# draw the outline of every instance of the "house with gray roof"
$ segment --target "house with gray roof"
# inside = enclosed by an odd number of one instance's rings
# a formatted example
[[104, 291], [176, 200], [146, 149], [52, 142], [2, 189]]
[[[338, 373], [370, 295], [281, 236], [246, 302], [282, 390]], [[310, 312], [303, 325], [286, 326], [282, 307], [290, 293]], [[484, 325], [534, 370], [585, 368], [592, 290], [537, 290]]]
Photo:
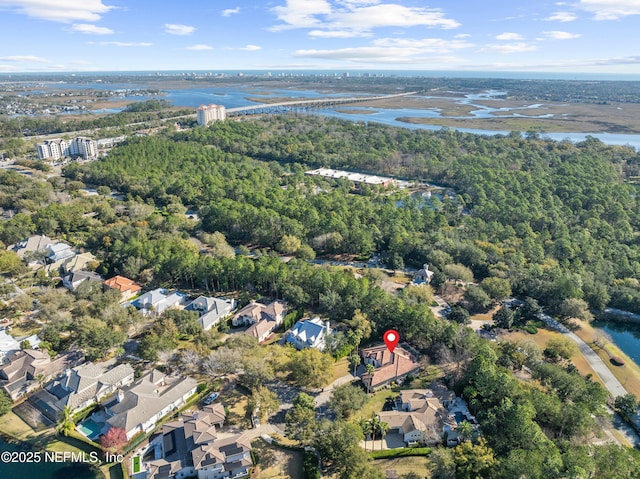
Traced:
[[300, 350], [308, 348], [315, 348], [321, 350], [325, 350], [325, 339], [332, 331], [329, 322], [323, 322], [318, 316], [304, 321], [297, 321], [287, 336], [286, 341], [292, 344], [296, 349]]
[[28, 253], [34, 253], [40, 251], [45, 252], [47, 245], [51, 244], [53, 240], [43, 235], [36, 235], [25, 239], [19, 242], [9, 246], [7, 249], [16, 252], [22, 259]]
[[99, 274], [94, 272], [88, 271], [75, 271], [77, 272], [72, 272], [63, 277], [62, 282], [65, 287], [70, 290], [74, 290], [77, 286], [85, 281], [92, 281], [102, 283], [103, 279]]
[[106, 433], [112, 427], [124, 429], [128, 440], [140, 432], [149, 432], [154, 428], [158, 420], [184, 405], [189, 397], [196, 393], [197, 381], [189, 377], [170, 377], [154, 369], [131, 384], [119, 390], [113, 400], [105, 405], [105, 411], [108, 416], [107, 423], [102, 432]]
[[20, 344], [15, 338], [10, 335], [4, 329], [0, 331], [0, 364], [4, 363], [7, 359], [10, 353], [15, 351], [20, 350]]
[[134, 369], [128, 364], [122, 364], [116, 365], [115, 360], [96, 364], [89, 362], [65, 371], [61, 378], [46, 385], [45, 389], [36, 393], [38, 397], [36, 403], [45, 406], [43, 412], [56, 420], [60, 412], [67, 406], [74, 412], [82, 409], [98, 402], [103, 398], [113, 393], [118, 389], [132, 383], [134, 379]]
[[52, 359], [48, 352], [32, 349], [16, 351], [9, 356], [9, 363], [0, 368], [0, 385], [10, 398], [14, 401], [38, 388], [46, 382], [60, 375], [66, 370], [79, 364], [83, 359], [83, 353], [76, 351], [60, 355], [56, 359]]
[[185, 304], [187, 299], [187, 294], [180, 292], [169, 293], [166, 289], [159, 288], [143, 294], [134, 300], [131, 304], [138, 309], [144, 314], [149, 314], [152, 312], [159, 314], [170, 308]]
[[249, 470], [252, 465], [250, 438], [243, 434], [220, 437], [215, 424], [215, 417], [212, 413], [213, 406], [208, 406], [194, 413], [185, 414], [175, 421], [163, 425], [161, 433], [151, 439], [145, 458], [151, 454], [152, 458], [143, 462], [143, 472], [131, 476], [136, 479], [159, 479], [197, 477], [203, 479], [242, 478], [249, 475]]
[[184, 309], [196, 311], [200, 314], [199, 321], [200, 325], [205, 331], [210, 329], [217, 324], [223, 319], [229, 316], [236, 307], [236, 301], [233, 299], [200, 296], [193, 301]]
[[56, 263], [71, 258], [77, 254], [73, 249], [72, 246], [63, 242], [58, 242], [46, 245], [45, 249], [47, 261], [50, 263]]

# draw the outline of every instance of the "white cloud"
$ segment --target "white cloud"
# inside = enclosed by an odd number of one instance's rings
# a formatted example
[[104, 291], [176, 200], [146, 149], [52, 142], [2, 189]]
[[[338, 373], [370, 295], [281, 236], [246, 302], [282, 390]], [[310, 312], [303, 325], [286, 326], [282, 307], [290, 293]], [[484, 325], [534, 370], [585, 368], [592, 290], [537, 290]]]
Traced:
[[287, 0], [286, 5], [274, 7], [273, 10], [277, 16], [285, 24], [277, 25], [271, 28], [272, 32], [286, 29], [314, 27], [320, 24], [317, 15], [326, 15], [331, 13], [331, 5], [325, 0]]
[[578, 38], [582, 36], [581, 34], [576, 34], [568, 32], [560, 31], [547, 31], [542, 33], [546, 38], [556, 40], [566, 40]]
[[87, 44], [95, 44], [103, 46], [108, 46], [129, 47], [149, 47], [153, 45], [153, 43], [145, 42], [132, 42], [110, 41], [103, 41], [101, 42], [87, 42]]
[[23, 14], [36, 18], [67, 23], [79, 20], [93, 22], [100, 20], [101, 16], [116, 7], [103, 4], [102, 0], [0, 0], [0, 7], [4, 6]]
[[[403, 38], [381, 38], [373, 41], [371, 46], [334, 49], [330, 50], [313, 49], [296, 51], [294, 55], [298, 57], [318, 58], [336, 60], [346, 60], [359, 63], [375, 62], [404, 64], [415, 63], [427, 63], [431, 61], [441, 63], [448, 63], [463, 61], [456, 57], [446, 55], [457, 50], [473, 47], [474, 45], [463, 40], [448, 40], [437, 38], [411, 39]], [[424, 54], [435, 54], [436, 56], [426, 58]]]
[[500, 53], [505, 54], [525, 52], [529, 51], [533, 51], [537, 49], [536, 45], [529, 44], [522, 42], [517, 42], [515, 43], [491, 44], [487, 45], [480, 50], [481, 52], [492, 53]]
[[409, 49], [414, 49], [418, 52], [437, 53], [448, 53], [452, 51], [473, 47], [475, 45], [462, 40], [448, 40], [437, 38], [415, 39], [393, 38], [382, 38], [374, 41], [373, 44], [382, 47], [397, 47]]
[[0, 57], [0, 61], [19, 62], [30, 62], [43, 63], [47, 63], [50, 61], [41, 57], [29, 55], [14, 55], [12, 56], [8, 56]]
[[555, 12], [550, 16], [546, 18], [545, 19], [545, 20], [550, 21], [569, 22], [573, 21], [577, 19], [577, 15], [575, 13], [571, 12], [559, 11], [561, 12]]
[[[382, 3], [370, 0], [341, 1], [334, 5], [325, 0], [287, 0], [285, 6], [278, 6], [273, 9], [281, 23], [270, 28], [271, 31], [302, 28], [314, 28], [312, 36], [321, 37], [345, 38], [359, 36], [368, 36], [370, 31], [375, 28], [386, 27], [407, 27], [422, 26], [446, 29], [456, 28], [460, 26], [458, 22], [445, 16], [443, 12], [438, 9], [433, 9], [418, 7], [409, 7], [392, 3]], [[322, 31], [327, 31], [323, 36]], [[335, 34], [330, 32], [340, 32]]]
[[356, 30], [312, 30], [307, 34], [312, 37], [323, 38], [342, 38], [365, 37], [369, 37], [373, 35], [368, 32], [363, 32]]
[[4, 65], [0, 64], [0, 72], [10, 72], [17, 71], [17, 69], [15, 65]]
[[180, 24], [164, 24], [165, 32], [174, 35], [189, 35], [194, 32], [196, 28], [191, 26]]
[[454, 36], [454, 38], [459, 39], [471, 37], [471, 35], [469, 34], [458, 34]]
[[249, 44], [244, 47], [239, 48], [239, 50], [250, 51], [257, 51], [262, 49], [262, 47], [257, 45], [256, 45]]
[[502, 41], [511, 41], [522, 40], [523, 36], [517, 33], [506, 32], [496, 36], [496, 39]]
[[240, 7], [237, 7], [235, 8], [226, 9], [221, 12], [222, 17], [223, 16], [228, 17], [234, 14], [238, 14], [240, 11]]
[[634, 15], [640, 15], [640, 1], [636, 0], [580, 0], [577, 6], [584, 10], [594, 14], [594, 20], [613, 20], [621, 18], [625, 16]]
[[299, 50], [293, 53], [297, 57], [315, 58], [335, 60], [345, 60], [357, 63], [364, 63], [377, 64], [381, 63], [396, 64], [440, 64], [444, 63], [449, 64], [460, 62], [464, 60], [457, 57], [451, 56], [440, 56], [426, 57], [417, 55], [416, 49], [376, 47], [357, 47], [332, 50]]
[[87, 34], [104, 35], [113, 34], [114, 32], [111, 28], [101, 27], [95, 25], [89, 24], [75, 24], [71, 26], [71, 30], [77, 32]]
[[262, 47], [257, 45], [247, 44], [246, 46], [242, 47], [228, 47], [224, 48], [227, 50], [244, 51], [257, 51], [262, 50]]
[[198, 51], [214, 50], [213, 49], [213, 47], [209, 45], [203, 44], [197, 44], [190, 46], [186, 47], [187, 50]]
[[432, 9], [408, 7], [395, 4], [380, 4], [360, 8], [356, 8], [348, 12], [338, 12], [331, 15], [330, 20], [333, 25], [339, 28], [349, 27], [366, 30], [378, 27], [407, 27], [418, 26], [437, 27], [445, 29], [457, 28], [461, 25], [457, 21], [445, 17], [441, 11]]

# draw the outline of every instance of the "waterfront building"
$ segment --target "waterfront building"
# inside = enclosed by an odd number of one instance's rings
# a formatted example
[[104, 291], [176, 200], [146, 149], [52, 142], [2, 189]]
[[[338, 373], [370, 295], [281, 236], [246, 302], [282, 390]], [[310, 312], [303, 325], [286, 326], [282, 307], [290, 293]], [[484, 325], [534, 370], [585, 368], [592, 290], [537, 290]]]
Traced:
[[219, 105], [212, 104], [208, 105], [202, 105], [196, 109], [197, 117], [197, 121], [199, 126], [205, 126], [213, 122], [218, 121], [222, 121], [226, 119], [226, 107]]

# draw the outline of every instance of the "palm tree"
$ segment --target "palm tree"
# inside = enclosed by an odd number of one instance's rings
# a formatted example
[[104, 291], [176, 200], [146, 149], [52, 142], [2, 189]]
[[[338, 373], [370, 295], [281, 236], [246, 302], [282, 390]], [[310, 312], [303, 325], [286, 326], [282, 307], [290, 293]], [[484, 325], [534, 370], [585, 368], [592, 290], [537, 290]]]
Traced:
[[375, 367], [374, 365], [369, 363], [370, 364], [366, 364], [366, 370], [367, 374], [372, 375], [375, 371]]
[[362, 417], [358, 418], [357, 423], [363, 431], [365, 443], [365, 452], [367, 449], [367, 437], [371, 432], [371, 425], [370, 421]]
[[372, 450], [375, 450], [375, 438], [377, 433], [380, 429], [380, 426], [381, 422], [378, 416], [374, 413], [373, 413], [371, 417], [368, 422], [369, 422], [371, 432], [372, 436], [373, 444]]
[[357, 375], [356, 374], [356, 369], [357, 367], [361, 362], [360, 356], [356, 354], [351, 354], [349, 357], [349, 361], [351, 365], [353, 368], [353, 376]]
[[463, 421], [458, 425], [457, 430], [458, 434], [462, 441], [469, 441], [473, 437], [474, 429], [472, 424], [467, 421]]
[[75, 423], [73, 419], [73, 412], [69, 405], [65, 406], [60, 415], [56, 429], [56, 432], [65, 436], [68, 436], [75, 428]]
[[381, 421], [380, 422], [378, 428], [379, 433], [380, 431], [381, 439], [381, 451], [382, 449], [382, 443], [384, 440], [384, 438], [389, 429], [390, 428], [388, 423]]

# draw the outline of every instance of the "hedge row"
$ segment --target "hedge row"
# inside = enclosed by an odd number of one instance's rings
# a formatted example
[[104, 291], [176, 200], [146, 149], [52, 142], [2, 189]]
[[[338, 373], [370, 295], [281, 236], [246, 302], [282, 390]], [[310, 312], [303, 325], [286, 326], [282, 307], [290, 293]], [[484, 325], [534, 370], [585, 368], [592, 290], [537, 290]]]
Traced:
[[393, 458], [397, 457], [420, 456], [425, 456], [431, 454], [431, 448], [425, 447], [421, 448], [402, 448], [390, 449], [379, 451], [375, 451], [369, 452], [370, 457], [374, 459]]

